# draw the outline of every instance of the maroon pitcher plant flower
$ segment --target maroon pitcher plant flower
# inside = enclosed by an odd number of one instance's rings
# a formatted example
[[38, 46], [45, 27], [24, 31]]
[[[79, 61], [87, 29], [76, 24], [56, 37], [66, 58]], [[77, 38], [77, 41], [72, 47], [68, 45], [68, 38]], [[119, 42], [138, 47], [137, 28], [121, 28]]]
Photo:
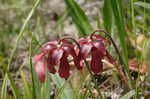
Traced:
[[[81, 38], [77, 41], [74, 39], [69, 37], [61, 38], [57, 40], [52, 40], [44, 44], [41, 49], [41, 53], [33, 57], [33, 58], [35, 62], [35, 70], [37, 73], [40, 81], [44, 83], [45, 77], [46, 68], [48, 68], [48, 71], [53, 74], [54, 74], [57, 72], [58, 72], [60, 77], [67, 79], [70, 75], [70, 60], [72, 63], [72, 60], [74, 64], [78, 70], [81, 70], [84, 64], [85, 61], [86, 63], [87, 58], [91, 59], [90, 65], [90, 69], [94, 74], [101, 73], [103, 70], [103, 66], [102, 59], [106, 58], [105, 57], [112, 63], [114, 63], [114, 61], [108, 52], [106, 48], [106, 47], [110, 42], [105, 38], [98, 34], [93, 33], [92, 35], [85, 37]], [[69, 41], [68, 39], [72, 40], [74, 42]], [[69, 57], [71, 56], [72, 58]]]
[[103, 71], [103, 67], [102, 58], [103, 60], [105, 56], [106, 56], [112, 64], [114, 61], [110, 55], [109, 54], [106, 48], [106, 43], [109, 43], [109, 41], [105, 39], [105, 38], [98, 34], [93, 34], [90, 36], [84, 37], [79, 40], [79, 43], [81, 47], [81, 49], [79, 53], [81, 54], [83, 60], [87, 59], [88, 58], [89, 58], [90, 53], [91, 55], [91, 69], [94, 73], [98, 74], [96, 73], [99, 73]]
[[34, 55], [35, 65], [35, 70], [37, 73], [41, 82], [43, 82], [45, 78], [46, 65], [48, 69], [50, 73], [51, 73], [55, 74], [57, 70], [55, 66], [58, 65], [59, 65], [58, 74], [59, 72], [60, 77], [64, 78], [68, 78], [70, 74], [70, 67], [69, 63], [68, 58], [69, 55], [73, 57], [74, 64], [76, 65], [78, 69], [81, 69], [81, 67], [79, 67], [78, 59], [76, 53], [74, 49], [74, 45], [70, 42], [64, 39], [60, 39], [62, 40], [56, 40], [50, 41], [43, 45], [42, 49], [41, 47], [42, 52], [39, 54], [35, 56]]

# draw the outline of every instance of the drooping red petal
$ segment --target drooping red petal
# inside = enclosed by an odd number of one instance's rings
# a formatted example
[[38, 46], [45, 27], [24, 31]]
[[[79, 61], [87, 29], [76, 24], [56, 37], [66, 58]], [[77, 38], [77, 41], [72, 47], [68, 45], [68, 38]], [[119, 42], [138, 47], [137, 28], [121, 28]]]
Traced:
[[106, 55], [109, 60], [110, 63], [115, 64], [116, 62], [108, 52], [109, 51], [106, 51]]
[[62, 46], [62, 47], [64, 51], [67, 55], [71, 55], [73, 58], [74, 63], [77, 68], [77, 69], [81, 69], [83, 64], [82, 63], [80, 60], [82, 59], [80, 58], [79, 58], [77, 53], [75, 51], [74, 46], [70, 43], [64, 43]]
[[108, 53], [106, 53], [106, 49], [104, 43], [102, 41], [98, 40], [94, 41], [92, 41], [93, 46], [99, 50], [103, 57], [104, 56]]
[[101, 62], [102, 58], [102, 57], [99, 52], [96, 48], [92, 48], [92, 52], [91, 50], [92, 54], [91, 65], [91, 69], [94, 73], [98, 73], [102, 72], [103, 68], [102, 61]]
[[64, 51], [60, 48], [56, 48], [58, 49], [55, 49], [49, 53], [47, 61], [47, 65], [49, 72], [54, 74], [55, 72], [56, 74], [56, 70], [54, 66], [58, 64], [60, 61], [60, 60], [62, 57]]
[[44, 59], [41, 59], [37, 61], [35, 65], [35, 70], [38, 76], [40, 81], [43, 82], [45, 81], [45, 77], [46, 67], [46, 63]]
[[42, 58], [42, 57], [46, 55], [44, 53], [40, 53], [40, 54], [34, 56], [33, 59], [35, 62], [36, 62]]
[[67, 58], [68, 57], [64, 54], [61, 59], [60, 62], [59, 70], [58, 70], [60, 77], [64, 78], [68, 78], [70, 74], [69, 72], [70, 68]]
[[83, 37], [78, 40], [78, 42], [80, 45], [81, 46], [84, 44], [89, 42], [90, 38], [88, 35], [87, 37]]
[[52, 51], [54, 52], [51, 53], [51, 57], [54, 63], [57, 64], [59, 63], [61, 58], [62, 58], [64, 52], [62, 48], [58, 48]]
[[77, 55], [76, 54], [74, 48], [74, 46], [70, 43], [63, 43], [62, 48], [65, 52], [65, 53], [69, 55], [69, 54], [73, 56]]
[[79, 51], [79, 53], [75, 59], [74, 58], [74, 62], [78, 70], [81, 70], [83, 67], [83, 59], [80, 53]]
[[55, 67], [54, 67], [56, 64], [53, 58], [52, 57], [52, 53], [49, 53], [47, 61], [47, 65], [49, 72], [55, 74], [56, 72]]
[[57, 48], [57, 42], [58, 41], [54, 40], [52, 41], [51, 41], [43, 45], [44, 46], [40, 49], [45, 53], [50, 52], [55, 49]]
[[81, 47], [81, 54], [84, 59], [86, 59], [88, 56], [93, 46], [91, 43], [85, 43], [87, 44], [83, 44]]

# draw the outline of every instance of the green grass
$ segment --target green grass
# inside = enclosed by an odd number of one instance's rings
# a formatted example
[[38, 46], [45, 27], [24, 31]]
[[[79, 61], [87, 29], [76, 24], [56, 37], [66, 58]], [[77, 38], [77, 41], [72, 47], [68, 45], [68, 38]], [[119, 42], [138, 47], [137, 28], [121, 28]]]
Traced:
[[103, 14], [104, 26], [107, 32], [108, 31], [110, 33], [112, 33], [112, 28], [114, 24], [113, 25], [114, 19], [112, 10], [111, 1], [112, 0], [106, 0], [104, 1]]

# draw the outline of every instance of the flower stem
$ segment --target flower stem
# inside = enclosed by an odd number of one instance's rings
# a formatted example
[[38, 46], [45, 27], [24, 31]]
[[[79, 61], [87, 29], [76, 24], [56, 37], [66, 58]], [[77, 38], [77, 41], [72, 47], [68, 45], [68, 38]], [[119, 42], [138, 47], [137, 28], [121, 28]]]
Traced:
[[76, 44], [81, 51], [80, 43], [79, 45], [78, 41], [71, 37], [64, 37], [62, 38], [61, 38], [59, 42], [60, 42], [66, 39], [69, 39], [76, 43]]

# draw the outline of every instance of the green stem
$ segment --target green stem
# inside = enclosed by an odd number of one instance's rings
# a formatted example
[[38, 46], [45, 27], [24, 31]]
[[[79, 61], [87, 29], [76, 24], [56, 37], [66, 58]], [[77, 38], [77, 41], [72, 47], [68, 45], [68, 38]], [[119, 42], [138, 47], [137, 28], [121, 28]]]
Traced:
[[31, 74], [32, 84], [33, 84], [32, 86], [33, 92], [32, 90], [33, 98], [34, 99], [36, 99], [35, 84], [35, 81], [33, 75], [34, 75], [33, 72], [32, 57], [31, 58], [32, 52], [32, 37], [31, 35], [31, 40], [29, 50], [29, 58], [30, 68], [31, 72], [30, 70]]

